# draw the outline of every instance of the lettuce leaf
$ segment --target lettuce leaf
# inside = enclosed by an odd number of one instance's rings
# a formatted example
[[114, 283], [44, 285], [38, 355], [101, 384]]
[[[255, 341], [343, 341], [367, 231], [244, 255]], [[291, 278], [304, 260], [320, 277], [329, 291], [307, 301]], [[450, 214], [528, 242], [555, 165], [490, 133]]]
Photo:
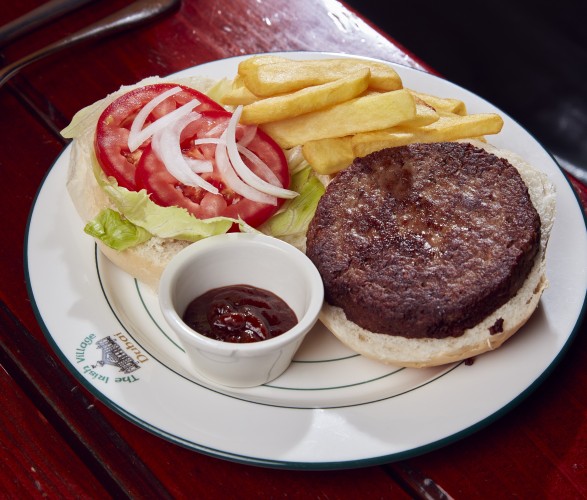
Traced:
[[[123, 250], [144, 242], [154, 236], [192, 241], [227, 232], [236, 222], [243, 232], [262, 232], [277, 237], [281, 237], [305, 233], [315, 211], [318, 201], [324, 192], [323, 186], [301, 154], [301, 146], [285, 151], [292, 176], [290, 189], [300, 192], [300, 196], [286, 202], [277, 213], [259, 228], [255, 229], [247, 225], [244, 221], [223, 217], [201, 220], [196, 218], [180, 207], [160, 207], [150, 200], [145, 189], [138, 192], [130, 191], [120, 186], [113, 177], [107, 177], [100, 167], [94, 154], [92, 154], [93, 172], [99, 184], [109, 197], [115, 209], [105, 209], [86, 225], [85, 231], [114, 249]], [[79, 111], [62, 133], [63, 137], [81, 140], [90, 140], [82, 137], [92, 129], [104, 108], [120, 95], [132, 88], [166, 80], [152, 77], [132, 86], [123, 87], [105, 98]], [[214, 83], [194, 76], [177, 82], [203, 90], [219, 102], [230, 86], [230, 81], [225, 79]]]
[[[86, 226], [97, 228], [96, 233], [103, 242], [113, 248], [124, 246], [129, 247], [129, 224], [135, 225], [150, 235], [165, 238], [172, 238], [189, 241], [195, 241], [210, 236], [227, 232], [234, 223], [242, 224], [240, 220], [224, 217], [218, 217], [202, 220], [192, 216], [187, 210], [179, 207], [161, 207], [150, 200], [146, 190], [135, 192], [119, 186], [114, 178], [106, 176], [96, 161], [94, 161], [94, 173], [99, 184], [109, 197], [121, 217], [119, 223], [125, 225], [125, 229], [119, 228], [115, 223], [112, 214], [101, 214]], [[145, 233], [137, 230], [141, 235], [135, 244], [145, 241]], [[107, 216], [108, 224], [103, 223]]]
[[121, 251], [149, 240], [153, 235], [143, 228], [135, 225], [122, 217], [119, 213], [114, 210], [108, 208], [101, 211], [96, 218], [86, 224], [84, 231], [91, 236], [102, 241], [103, 243], [116, 250]]
[[325, 188], [322, 182], [314, 175], [310, 165], [306, 162], [304, 167], [300, 168], [293, 174], [289, 188], [300, 193], [297, 197], [286, 201], [279, 212], [274, 215], [259, 228], [262, 232], [271, 236], [280, 237], [289, 236], [306, 232], [309, 224], [313, 217], [319, 200], [325, 192]]
[[218, 217], [207, 219], [197, 219], [182, 207], [162, 207], [152, 202], [146, 190], [132, 191], [118, 185], [115, 178], [106, 176], [93, 154], [93, 170], [98, 183], [108, 196], [115, 208], [104, 210], [84, 227], [86, 232], [116, 250], [123, 250], [146, 241], [153, 236], [190, 241], [196, 241], [214, 235], [226, 233], [234, 224], [238, 224], [243, 232], [262, 232], [268, 235], [280, 238], [305, 233], [313, 217], [319, 200], [325, 191], [325, 187], [305, 160], [291, 162], [296, 164], [293, 170], [289, 188], [300, 193], [297, 197], [286, 201], [279, 211], [257, 229], [250, 227], [243, 221], [225, 217]]

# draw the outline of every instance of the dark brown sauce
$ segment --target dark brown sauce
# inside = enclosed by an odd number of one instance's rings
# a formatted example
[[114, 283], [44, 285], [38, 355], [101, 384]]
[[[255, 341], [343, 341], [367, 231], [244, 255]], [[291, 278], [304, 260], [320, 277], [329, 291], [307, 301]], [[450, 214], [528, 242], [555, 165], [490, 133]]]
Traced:
[[184, 323], [199, 333], [216, 340], [234, 343], [247, 343], [265, 340], [276, 337], [291, 329], [298, 322], [295, 314], [291, 309], [281, 298], [269, 291], [247, 285], [232, 285], [213, 289], [194, 299], [188, 306], [183, 316]]

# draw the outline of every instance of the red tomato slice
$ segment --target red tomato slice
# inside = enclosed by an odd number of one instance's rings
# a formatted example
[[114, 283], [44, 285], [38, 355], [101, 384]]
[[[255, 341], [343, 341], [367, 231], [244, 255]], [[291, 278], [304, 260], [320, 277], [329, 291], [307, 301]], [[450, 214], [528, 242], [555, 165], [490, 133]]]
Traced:
[[[196, 217], [203, 219], [218, 216], [224, 216], [243, 220], [253, 227], [258, 226], [276, 212], [284, 201], [278, 199], [276, 205], [260, 203], [244, 198], [225, 185], [215, 165], [213, 172], [199, 174], [203, 178], [219, 189], [219, 194], [213, 194], [202, 189], [184, 185], [171, 175], [150, 146], [145, 148], [136, 169], [135, 183], [138, 189], [146, 189], [154, 202], [162, 206], [176, 206], [183, 207]], [[202, 117], [188, 125], [181, 136], [181, 145], [184, 155], [195, 158], [213, 160], [216, 144], [194, 146], [193, 139], [205, 137], [219, 137], [226, 127], [231, 116], [228, 111], [202, 111]], [[267, 134], [257, 128], [253, 139], [246, 147], [252, 151], [271, 169], [286, 189], [289, 185], [289, 174], [288, 165], [282, 150]], [[239, 126], [237, 130], [237, 140], [245, 133], [243, 127]], [[248, 160], [243, 159], [257, 175], [262, 176]]]
[[182, 90], [166, 100], [156, 107], [145, 123], [146, 126], [161, 116], [194, 99], [198, 99], [201, 103], [194, 109], [199, 112], [210, 110], [224, 111], [224, 108], [204, 94], [194, 89], [171, 83], [149, 85], [132, 90], [118, 98], [105, 109], [98, 121], [95, 138], [95, 149], [98, 161], [104, 172], [109, 176], [115, 177], [120, 185], [131, 190], [135, 190], [135, 172], [136, 166], [150, 140], [146, 142], [131, 154], [127, 144], [130, 127], [139, 110], [155, 97], [165, 91], [179, 86]]

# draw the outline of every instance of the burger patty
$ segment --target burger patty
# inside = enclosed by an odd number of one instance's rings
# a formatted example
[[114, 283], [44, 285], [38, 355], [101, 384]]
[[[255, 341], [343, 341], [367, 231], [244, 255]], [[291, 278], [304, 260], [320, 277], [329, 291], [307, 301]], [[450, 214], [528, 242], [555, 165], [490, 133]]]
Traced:
[[518, 172], [509, 162], [468, 143], [443, 143], [421, 144], [385, 149], [360, 158], [334, 178], [320, 201], [307, 235], [307, 254], [317, 267], [324, 281], [326, 302], [343, 309], [348, 319], [369, 331], [412, 338], [457, 338], [515, 295], [531, 269], [540, 244], [540, 217], [531, 202], [527, 188]]

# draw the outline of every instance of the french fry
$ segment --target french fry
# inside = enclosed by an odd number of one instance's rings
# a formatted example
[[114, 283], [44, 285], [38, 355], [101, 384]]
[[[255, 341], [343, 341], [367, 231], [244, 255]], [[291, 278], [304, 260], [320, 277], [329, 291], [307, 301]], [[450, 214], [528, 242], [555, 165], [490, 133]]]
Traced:
[[353, 73], [335, 81], [302, 89], [293, 93], [257, 100], [243, 107], [241, 118], [241, 124], [260, 124], [282, 120], [329, 107], [349, 100], [361, 94], [368, 86], [371, 71], [367, 68], [363, 68]]
[[459, 99], [438, 96], [404, 88], [400, 76], [387, 64], [360, 59], [292, 60], [278, 56], [252, 56], [239, 64], [238, 73], [221, 102], [231, 106], [243, 105], [242, 124], [256, 124], [266, 132], [285, 150], [300, 145], [303, 156], [318, 174], [332, 175], [351, 164], [355, 158], [383, 148], [401, 146], [417, 142], [438, 142], [472, 138], [485, 140], [485, 136], [500, 132], [504, 122], [499, 115], [491, 113], [467, 114], [465, 103]]
[[420, 142], [428, 143], [433, 142], [452, 141], [460, 139], [473, 138], [498, 133], [503, 125], [503, 120], [499, 115], [491, 113], [464, 115], [452, 114], [441, 115], [438, 121], [422, 127], [413, 127], [399, 126], [383, 131], [376, 131], [357, 134], [352, 137], [352, 148], [355, 156], [362, 156], [381, 149], [389, 147], [403, 146], [411, 143]]
[[467, 113], [465, 103], [462, 101], [457, 99], [440, 97], [419, 92], [409, 89], [416, 99], [418, 98], [430, 105], [438, 112], [446, 112], [461, 115], [466, 115]]
[[231, 87], [221, 98], [221, 104], [230, 106], [247, 105], [259, 100], [259, 97], [253, 94], [244, 84], [244, 82], [241, 76], [237, 74], [233, 80]]
[[284, 58], [279, 56], [269, 55], [259, 55], [250, 57], [240, 62], [238, 66], [237, 73], [242, 76], [249, 74], [252, 72], [256, 72], [258, 67], [262, 65], [274, 63], [286, 63], [291, 62], [290, 59]]
[[[356, 156], [353, 151], [352, 142], [352, 136], [345, 136], [347, 137], [334, 138], [310, 141], [302, 145], [302, 150], [304, 157], [310, 164], [317, 173], [330, 175], [334, 174], [350, 165]], [[436, 121], [440, 118], [437, 112], [430, 106], [418, 98], [415, 98], [416, 108], [416, 116], [402, 125], [414, 127], [427, 125]]]
[[225, 78], [217, 80], [206, 92], [206, 95], [215, 101], [220, 102], [223, 96], [231, 89], [232, 85], [232, 80]]
[[403, 126], [418, 127], [428, 125], [437, 121], [440, 117], [438, 113], [434, 108], [424, 101], [418, 97], [414, 97], [416, 108], [416, 113], [414, 118], [409, 121], [404, 123]]
[[337, 137], [342, 137], [363, 132], [388, 128], [414, 118], [416, 113], [416, 108], [413, 96], [405, 89], [373, 94], [355, 98], [329, 108], [288, 119], [267, 123], [261, 126], [281, 147], [285, 149], [304, 144], [309, 141]]
[[324, 139], [306, 142], [302, 147], [303, 156], [317, 173], [331, 175], [347, 167], [354, 160], [355, 156], [352, 146], [352, 136], [346, 136], [344, 137]]
[[285, 62], [266, 62], [262, 64], [251, 62], [246, 65], [247, 60], [239, 65], [238, 73], [243, 79], [247, 88], [256, 95], [266, 97], [292, 92], [311, 86], [327, 83], [344, 77], [362, 68], [368, 68], [371, 72], [369, 87], [376, 90], [385, 91], [397, 90], [402, 88], [402, 83], [400, 77], [392, 67], [382, 63], [356, 59], [328, 59], [326, 60], [289, 60]]

